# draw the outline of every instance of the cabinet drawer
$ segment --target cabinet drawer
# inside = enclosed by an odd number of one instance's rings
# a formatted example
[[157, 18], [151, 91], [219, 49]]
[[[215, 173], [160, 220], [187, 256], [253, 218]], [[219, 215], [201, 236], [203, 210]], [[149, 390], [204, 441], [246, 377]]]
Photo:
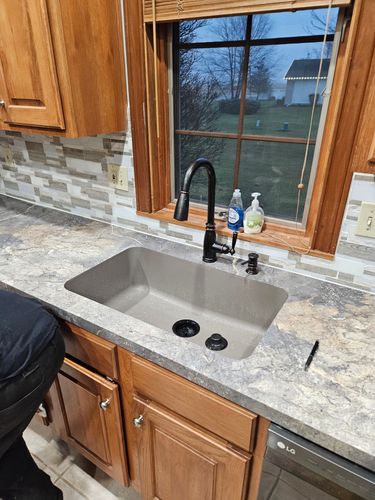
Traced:
[[116, 354], [116, 346], [113, 344], [72, 324], [63, 322], [61, 325], [66, 348], [66, 353], [68, 354], [102, 374], [118, 380], [118, 372]]
[[133, 355], [132, 360], [132, 373], [134, 390], [145, 397], [160, 404], [195, 423], [235, 445], [247, 451], [253, 450], [257, 416], [250, 412], [186, 380], [181, 377]]

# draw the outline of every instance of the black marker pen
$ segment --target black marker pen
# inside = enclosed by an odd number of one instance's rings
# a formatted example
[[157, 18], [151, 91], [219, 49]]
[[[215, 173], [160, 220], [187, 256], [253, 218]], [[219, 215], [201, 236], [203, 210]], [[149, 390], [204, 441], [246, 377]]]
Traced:
[[312, 349], [309, 355], [305, 364], [304, 370], [306, 371], [310, 365], [312, 361], [315, 354], [319, 347], [319, 340], [316, 340]]

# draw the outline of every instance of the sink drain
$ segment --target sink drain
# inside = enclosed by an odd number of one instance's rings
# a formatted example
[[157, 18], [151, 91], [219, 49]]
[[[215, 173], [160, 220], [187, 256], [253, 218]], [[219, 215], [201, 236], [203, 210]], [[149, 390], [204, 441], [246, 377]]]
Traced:
[[228, 341], [221, 335], [217, 333], [213, 333], [210, 337], [206, 339], [205, 344], [208, 349], [215, 351], [220, 351], [224, 349], [228, 346]]
[[192, 337], [199, 333], [200, 329], [200, 327], [198, 323], [193, 320], [187, 319], [183, 319], [178, 321], [173, 325], [172, 329], [174, 333], [178, 336], [183, 337]]

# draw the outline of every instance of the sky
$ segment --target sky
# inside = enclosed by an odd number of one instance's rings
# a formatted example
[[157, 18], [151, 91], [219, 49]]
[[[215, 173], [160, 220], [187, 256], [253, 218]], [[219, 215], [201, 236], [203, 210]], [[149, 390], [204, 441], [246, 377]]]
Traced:
[[[317, 29], [311, 26], [311, 10], [292, 12], [284, 12], [258, 15], [253, 17], [259, 17], [266, 16], [270, 26], [266, 36], [268, 38], [273, 38], [297, 36], [304, 36], [312, 34], [324, 34], [324, 27], [328, 11], [327, 9], [319, 9], [319, 14], [323, 21], [321, 28]], [[272, 81], [281, 83], [284, 82], [283, 78], [292, 63], [294, 59], [300, 59], [308, 57], [313, 58], [320, 58], [321, 47], [321, 43], [310, 44], [304, 43], [302, 44], [293, 44], [273, 46], [271, 54], [272, 60]], [[221, 20], [220, 19], [209, 19], [205, 23], [196, 33], [195, 42], [202, 42], [217, 41], [219, 36], [215, 35], [215, 30], [220, 24]], [[329, 26], [335, 26], [339, 10], [335, 8], [330, 10]], [[245, 33], [239, 33], [237, 39], [243, 39]], [[202, 54], [207, 51], [211, 49], [202, 49]]]
[[[264, 16], [268, 18], [270, 22], [270, 29], [267, 34], [267, 37], [301, 36], [309, 34], [323, 34], [324, 30], [324, 25], [321, 30], [311, 28], [311, 10], [305, 10], [303, 11], [274, 13], [268, 14], [261, 14], [253, 17], [260, 17]], [[215, 27], [220, 24], [220, 18], [207, 19], [203, 27], [196, 31], [196, 35], [195, 42], [201, 42], [213, 41], [218, 40], [213, 31]], [[330, 14], [330, 24], [334, 24], [337, 18], [338, 12], [338, 8], [332, 8]], [[319, 14], [325, 21], [328, 9], [316, 9], [315, 12]], [[245, 33], [240, 33], [239, 40]]]

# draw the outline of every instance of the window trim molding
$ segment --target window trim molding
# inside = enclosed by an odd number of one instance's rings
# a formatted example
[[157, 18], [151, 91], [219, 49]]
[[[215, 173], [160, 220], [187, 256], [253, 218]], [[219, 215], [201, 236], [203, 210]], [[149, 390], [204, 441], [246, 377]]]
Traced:
[[[367, 83], [366, 79], [371, 63], [371, 48], [368, 43], [371, 27], [369, 20], [375, 9], [370, 0], [355, 0], [352, 16], [339, 48], [334, 81], [326, 121], [306, 228], [302, 230], [288, 227], [281, 224], [266, 223], [264, 231], [258, 235], [239, 234], [240, 239], [296, 250], [329, 258], [335, 253], [342, 219], [349, 191], [353, 168], [350, 161], [360, 114], [362, 101]], [[158, 24], [158, 61], [160, 125], [161, 132], [160, 137], [156, 137], [155, 94], [153, 68], [152, 26], [142, 24], [142, 0], [124, 1], [126, 46], [127, 52], [130, 110], [133, 139], [137, 213], [167, 222], [202, 229], [206, 219], [206, 211], [193, 209], [188, 221], [181, 224], [173, 219], [173, 203], [171, 203], [170, 148], [168, 77], [168, 24]], [[229, 232], [218, 221], [218, 233], [227, 236]], [[143, 68], [147, 60], [147, 71]]]

